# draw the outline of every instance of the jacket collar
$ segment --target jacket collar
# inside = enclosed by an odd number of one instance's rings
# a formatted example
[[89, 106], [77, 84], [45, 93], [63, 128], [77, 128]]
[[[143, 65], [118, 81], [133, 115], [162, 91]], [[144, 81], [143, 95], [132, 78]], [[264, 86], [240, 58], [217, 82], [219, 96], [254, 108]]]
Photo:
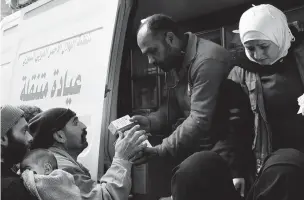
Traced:
[[187, 32], [186, 35], [188, 35], [188, 43], [187, 45], [185, 54], [183, 64], [183, 68], [187, 67], [195, 59], [197, 52], [197, 47], [198, 37], [194, 34], [190, 32]]
[[78, 162], [66, 152], [66, 151], [54, 146], [53, 146], [49, 148], [49, 150], [62, 156], [66, 158], [73, 163], [81, 168], [86, 174], [90, 176], [89, 170], [80, 163]]
[[188, 43], [186, 49], [183, 65], [183, 68], [187, 67], [195, 59], [197, 52], [197, 47], [198, 37], [194, 34], [189, 32], [184, 34], [188, 35]]
[[65, 157], [70, 161], [78, 165], [78, 162], [72, 157], [64, 150], [54, 146], [53, 146], [49, 148], [49, 150], [62, 156]]
[[189, 65], [191, 65], [194, 60], [195, 60], [197, 53], [197, 49], [198, 37], [194, 34], [190, 32], [187, 32], [186, 35], [188, 35], [188, 42], [185, 51], [185, 53], [183, 61], [182, 67], [178, 73], [174, 72], [173, 74], [177, 79], [178, 81], [184, 77], [187, 74]]

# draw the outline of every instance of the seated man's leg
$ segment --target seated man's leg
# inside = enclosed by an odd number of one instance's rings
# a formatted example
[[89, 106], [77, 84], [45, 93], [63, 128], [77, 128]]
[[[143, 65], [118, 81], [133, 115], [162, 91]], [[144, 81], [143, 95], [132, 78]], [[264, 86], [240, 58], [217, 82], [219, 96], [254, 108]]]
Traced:
[[225, 199], [234, 200], [239, 200], [240, 197], [234, 187], [230, 173], [229, 169], [225, 161], [217, 154], [213, 152], [209, 151], [204, 151], [193, 154], [185, 160], [178, 166], [174, 170], [174, 174], [171, 181], [171, 187], [173, 200], [199, 200], [203, 199], [210, 200], [221, 200]]
[[273, 153], [266, 161], [262, 169], [261, 168], [261, 173], [251, 189], [247, 198], [247, 200], [304, 200], [304, 154], [296, 150], [292, 149], [282, 149]]

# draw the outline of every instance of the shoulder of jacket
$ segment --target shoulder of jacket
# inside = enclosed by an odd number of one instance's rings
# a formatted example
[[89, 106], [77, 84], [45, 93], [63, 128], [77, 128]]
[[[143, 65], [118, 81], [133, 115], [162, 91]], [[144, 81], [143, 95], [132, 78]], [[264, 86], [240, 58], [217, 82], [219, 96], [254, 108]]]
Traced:
[[211, 41], [200, 38], [199, 38], [197, 51], [197, 61], [201, 61], [201, 62], [208, 59], [214, 59], [219, 61], [226, 62], [230, 59], [230, 53], [228, 50], [221, 46]]

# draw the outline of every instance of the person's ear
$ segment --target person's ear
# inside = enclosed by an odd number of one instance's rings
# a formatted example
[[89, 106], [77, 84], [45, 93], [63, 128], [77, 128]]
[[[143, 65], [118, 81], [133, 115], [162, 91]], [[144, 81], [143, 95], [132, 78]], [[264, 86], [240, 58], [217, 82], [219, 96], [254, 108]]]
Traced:
[[165, 34], [165, 38], [166, 42], [172, 46], [174, 41], [174, 36], [175, 36], [173, 32], [166, 32]]
[[64, 144], [65, 143], [67, 139], [65, 133], [61, 130], [56, 132], [53, 134], [53, 136], [54, 140], [59, 143]]
[[44, 175], [49, 175], [53, 170], [53, 168], [50, 162], [45, 162], [44, 165]]
[[5, 136], [2, 136], [1, 139], [1, 147], [7, 147], [8, 145], [8, 138], [5, 134]]

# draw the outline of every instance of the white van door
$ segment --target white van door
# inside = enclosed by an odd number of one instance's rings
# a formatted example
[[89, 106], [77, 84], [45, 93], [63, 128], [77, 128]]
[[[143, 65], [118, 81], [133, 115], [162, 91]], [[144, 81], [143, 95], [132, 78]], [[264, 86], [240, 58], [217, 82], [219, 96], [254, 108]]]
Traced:
[[[128, 20], [118, 17], [118, 13], [126, 11], [118, 8], [127, 1], [111, 0], [40, 0], [6, 18], [1, 23], [1, 36], [2, 41], [1, 56], [1, 79], [2, 95], [7, 92], [1, 100], [1, 104], [10, 104], [15, 105], [26, 104], [39, 106], [43, 110], [55, 107], [64, 107], [69, 108], [76, 112], [80, 120], [86, 124], [88, 133], [87, 137], [89, 146], [77, 159], [90, 170], [92, 178], [96, 180], [99, 172], [99, 178], [103, 171], [104, 151], [104, 137], [109, 117], [105, 114], [104, 107], [105, 87], [108, 75], [111, 55], [115, 57], [118, 49], [112, 48], [114, 36], [115, 30], [120, 30], [123, 25], [120, 20]], [[118, 36], [124, 38], [125, 31]]]

